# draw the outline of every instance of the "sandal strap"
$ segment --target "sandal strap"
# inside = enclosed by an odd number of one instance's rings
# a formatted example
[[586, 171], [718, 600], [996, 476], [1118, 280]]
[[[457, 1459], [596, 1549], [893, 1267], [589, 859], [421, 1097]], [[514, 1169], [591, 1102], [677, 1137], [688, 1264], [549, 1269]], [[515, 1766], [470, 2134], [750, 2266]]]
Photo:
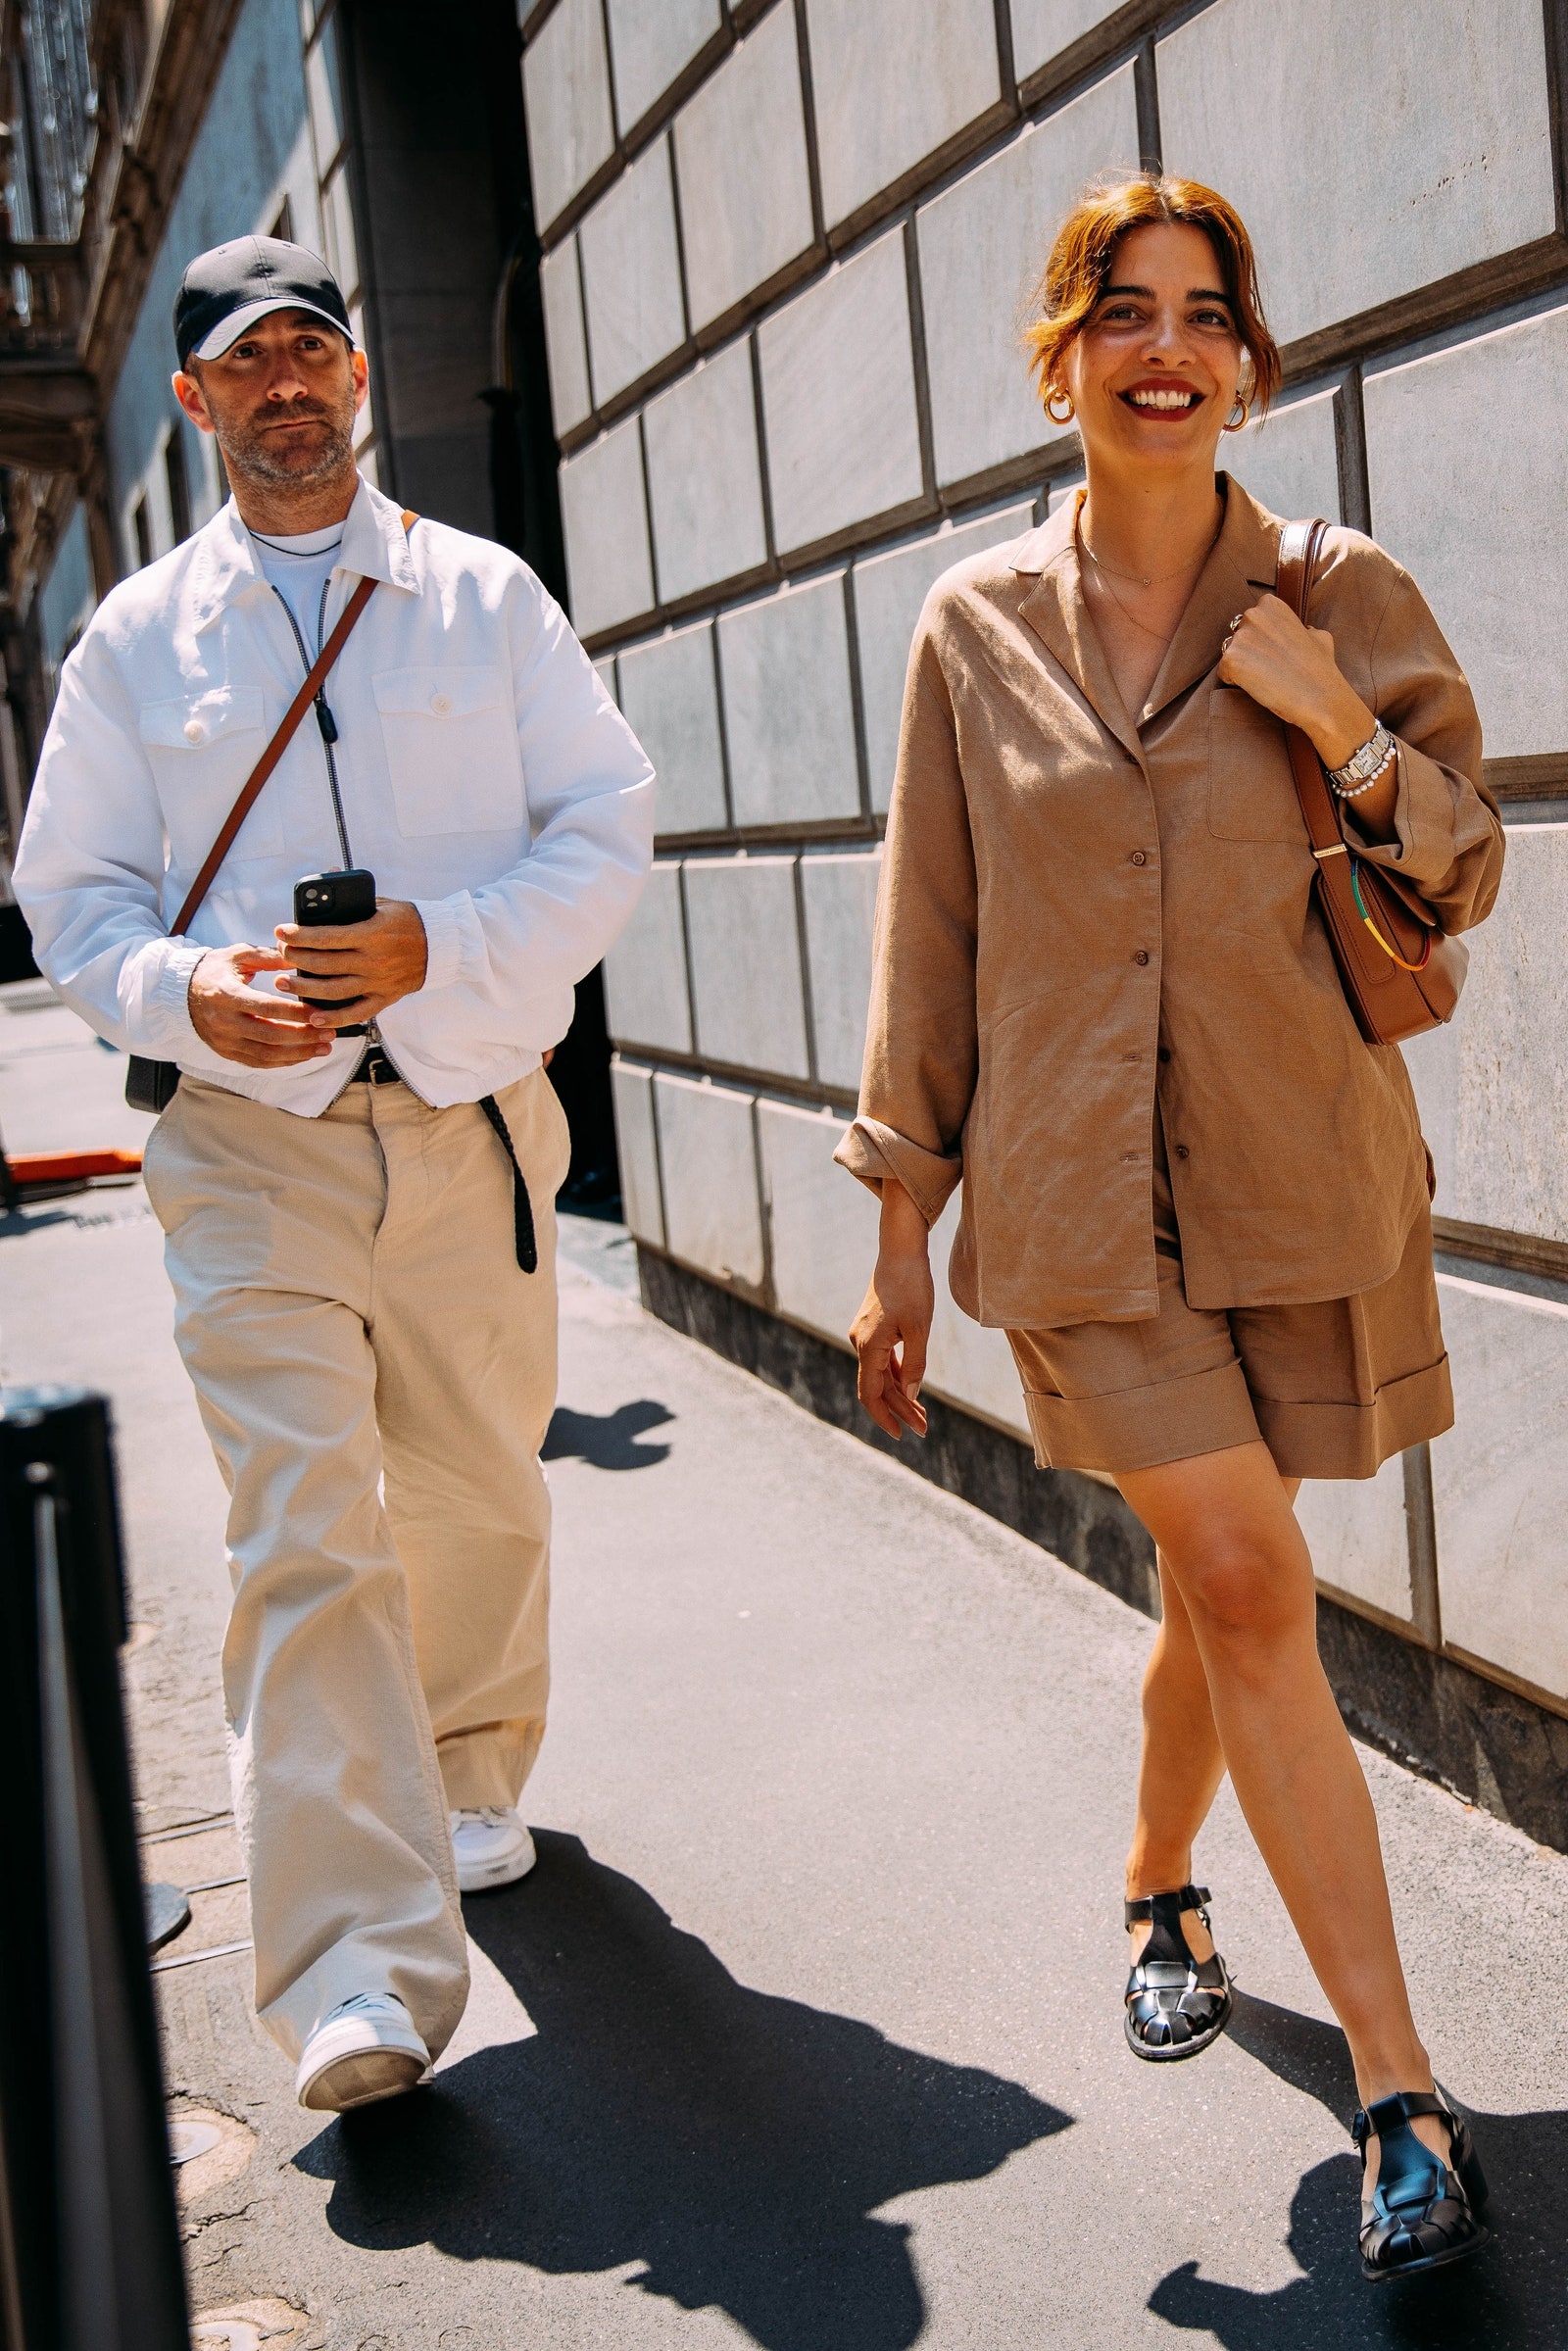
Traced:
[[1411, 2119], [1422, 2116], [1439, 2117], [1453, 2127], [1457, 2120], [1451, 2108], [1440, 2094], [1432, 2092], [1399, 2091], [1374, 2102], [1370, 2108], [1357, 2110], [1351, 2126], [1351, 2134], [1355, 2144], [1364, 2156], [1368, 2139], [1374, 2134], [1383, 2139], [1393, 2132], [1405, 2129]]
[[1190, 1884], [1176, 1889], [1157, 1892], [1150, 1896], [1124, 1901], [1124, 1925], [1128, 1927], [1146, 1921], [1153, 1921], [1164, 1912], [1163, 1923], [1174, 1928], [1182, 1911], [1191, 1910], [1201, 1912], [1211, 1899], [1209, 1888]]

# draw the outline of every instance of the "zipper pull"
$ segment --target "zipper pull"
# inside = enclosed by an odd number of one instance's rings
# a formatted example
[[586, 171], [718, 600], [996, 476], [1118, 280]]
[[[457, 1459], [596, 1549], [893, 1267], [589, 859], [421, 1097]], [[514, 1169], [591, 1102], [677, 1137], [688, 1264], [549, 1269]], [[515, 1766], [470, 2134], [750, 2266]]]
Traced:
[[323, 742], [328, 746], [334, 745], [339, 738], [339, 732], [322, 689], [316, 695], [314, 706]]

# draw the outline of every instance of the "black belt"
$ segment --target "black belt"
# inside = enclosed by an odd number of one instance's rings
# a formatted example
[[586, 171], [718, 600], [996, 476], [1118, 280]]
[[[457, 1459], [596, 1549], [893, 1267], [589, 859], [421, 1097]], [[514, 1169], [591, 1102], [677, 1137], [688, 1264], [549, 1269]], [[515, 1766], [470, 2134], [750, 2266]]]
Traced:
[[[537, 1241], [529, 1193], [504, 1117], [493, 1096], [486, 1096], [477, 1104], [501, 1142], [512, 1166], [514, 1182], [514, 1246], [517, 1264], [523, 1272], [531, 1274], [537, 1269]], [[376, 1085], [404, 1082], [380, 1045], [371, 1045], [350, 1080]]]
[[351, 1082], [363, 1082], [374, 1085], [401, 1083], [401, 1076], [379, 1045], [371, 1045], [363, 1059], [352, 1075]]

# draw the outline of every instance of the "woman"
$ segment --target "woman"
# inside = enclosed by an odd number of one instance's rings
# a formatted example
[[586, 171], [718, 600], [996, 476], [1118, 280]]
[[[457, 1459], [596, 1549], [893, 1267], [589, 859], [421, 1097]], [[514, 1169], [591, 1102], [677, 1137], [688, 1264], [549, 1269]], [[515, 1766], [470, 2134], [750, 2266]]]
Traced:
[[1446, 1430], [1453, 1413], [1433, 1276], [1428, 1159], [1400, 1053], [1362, 1042], [1331, 959], [1281, 720], [1306, 730], [1331, 776], [1348, 844], [1412, 882], [1448, 933], [1482, 920], [1496, 895], [1503, 851], [1470, 691], [1412, 581], [1368, 539], [1331, 529], [1304, 626], [1272, 591], [1281, 524], [1214, 467], [1220, 436], [1263, 410], [1280, 377], [1246, 228], [1225, 200], [1195, 183], [1150, 175], [1092, 188], [1054, 241], [1032, 340], [1049, 414], [1079, 421], [1089, 487], [1027, 538], [950, 571], [928, 599], [912, 651], [887, 844], [860, 1112], [837, 1156], [881, 1196], [880, 1254], [854, 1330], [861, 1401], [884, 1431], [925, 1430], [918, 1398], [933, 1305], [927, 1233], [961, 1175], [964, 1202], [950, 1277], [959, 1306], [1009, 1334], [1042, 1464], [1108, 1472], [1156, 1543], [1163, 1613], [1144, 1687], [1144, 1746], [1125, 1912], [1133, 1939], [1125, 2031], [1142, 2058], [1194, 2056], [1224, 2031], [1232, 1995], [1192, 1870], [1192, 1846], [1225, 1770], [1348, 2041], [1359, 2084], [1365, 2275], [1410, 2275], [1476, 2250], [1485, 2186], [1464, 2127], [1436, 2092], [1401, 1973], [1371, 1799], [1316, 1653], [1313, 1570], [1292, 1507], [1301, 1478], [1370, 1477], [1387, 1456]]

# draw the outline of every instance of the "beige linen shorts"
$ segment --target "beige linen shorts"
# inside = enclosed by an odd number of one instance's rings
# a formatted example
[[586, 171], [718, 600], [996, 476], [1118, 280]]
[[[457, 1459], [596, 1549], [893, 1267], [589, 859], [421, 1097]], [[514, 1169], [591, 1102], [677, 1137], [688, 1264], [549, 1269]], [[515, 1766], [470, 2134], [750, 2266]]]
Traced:
[[1159, 1305], [1155, 1317], [1136, 1322], [1089, 1322], [1053, 1330], [1008, 1330], [1040, 1465], [1119, 1474], [1262, 1440], [1286, 1478], [1367, 1479], [1388, 1457], [1450, 1428], [1454, 1415], [1434, 1273], [1430, 1215], [1424, 1211], [1409, 1234], [1400, 1265], [1388, 1280], [1365, 1292], [1322, 1302], [1201, 1310], [1186, 1303], [1174, 1205], [1156, 1118], [1154, 1214]]

